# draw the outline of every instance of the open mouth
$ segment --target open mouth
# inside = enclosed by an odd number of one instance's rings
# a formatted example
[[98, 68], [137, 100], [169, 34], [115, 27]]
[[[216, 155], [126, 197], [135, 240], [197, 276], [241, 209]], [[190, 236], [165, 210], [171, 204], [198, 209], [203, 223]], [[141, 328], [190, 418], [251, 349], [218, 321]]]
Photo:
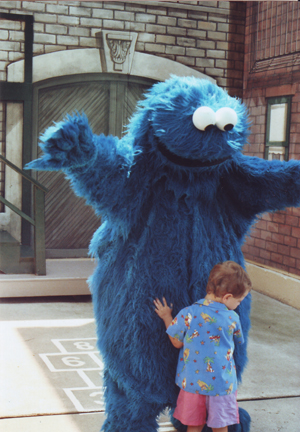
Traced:
[[177, 165], [185, 167], [189, 167], [193, 168], [197, 167], [199, 168], [210, 167], [218, 165], [226, 161], [231, 158], [231, 156], [227, 156], [227, 157], [221, 159], [217, 159], [213, 161], [203, 161], [199, 159], [184, 158], [184, 157], [179, 156], [167, 149], [167, 148], [156, 136], [155, 139], [157, 143], [157, 148], [161, 153], [164, 157], [165, 157], [171, 162]]

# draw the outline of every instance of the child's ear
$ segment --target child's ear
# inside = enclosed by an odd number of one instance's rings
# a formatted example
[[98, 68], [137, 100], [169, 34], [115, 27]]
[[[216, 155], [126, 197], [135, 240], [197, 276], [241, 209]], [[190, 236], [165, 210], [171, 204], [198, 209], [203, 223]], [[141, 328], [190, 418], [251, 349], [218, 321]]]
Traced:
[[228, 301], [231, 297], [232, 299], [233, 295], [229, 293], [225, 294], [223, 297], [223, 301]]

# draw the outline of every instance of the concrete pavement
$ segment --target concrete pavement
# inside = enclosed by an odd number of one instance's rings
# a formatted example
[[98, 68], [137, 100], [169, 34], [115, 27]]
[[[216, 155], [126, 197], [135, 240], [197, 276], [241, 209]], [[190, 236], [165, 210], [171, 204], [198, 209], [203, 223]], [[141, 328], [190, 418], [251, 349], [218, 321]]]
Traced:
[[[0, 364], [1, 377], [0, 396], [0, 432], [53, 432], [53, 430], [67, 432], [98, 432], [104, 420], [104, 413], [102, 381], [102, 362], [95, 346], [95, 326], [92, 307], [89, 297], [68, 297], [24, 299], [2, 299], [0, 303], [0, 335], [1, 341]], [[252, 418], [251, 432], [300, 432], [300, 346], [299, 341], [300, 311], [257, 292], [253, 292], [252, 323], [249, 345], [249, 363], [239, 390], [239, 405], [247, 410]], [[163, 415], [160, 420], [160, 432], [174, 431], [167, 416]]]

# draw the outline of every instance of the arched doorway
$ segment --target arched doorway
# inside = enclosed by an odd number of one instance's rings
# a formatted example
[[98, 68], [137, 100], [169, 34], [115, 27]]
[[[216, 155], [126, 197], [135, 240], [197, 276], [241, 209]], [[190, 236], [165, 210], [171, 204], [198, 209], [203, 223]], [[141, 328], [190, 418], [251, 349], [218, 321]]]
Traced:
[[[98, 48], [60, 51], [33, 57], [33, 82], [34, 86], [33, 105], [33, 133], [32, 148], [28, 149], [34, 160], [38, 155], [38, 136], [55, 121], [60, 121], [66, 114], [76, 110], [85, 112], [95, 133], [110, 133], [121, 136], [123, 126], [134, 110], [136, 104], [145, 90], [156, 81], [161, 81], [169, 78], [171, 73], [181, 76], [193, 76], [206, 79], [215, 82], [212, 78], [189, 67], [165, 58], [133, 51], [130, 55], [130, 60], [121, 72], [114, 69], [113, 61], [110, 65], [108, 53], [105, 62]], [[101, 222], [94, 214], [92, 209], [84, 204], [84, 201], [75, 196], [61, 173], [36, 173], [38, 180], [50, 189], [46, 197], [46, 243], [47, 257], [79, 257], [86, 256], [88, 244], [93, 233]], [[24, 59], [8, 65], [8, 81], [15, 82], [24, 82]], [[22, 152], [22, 139], [20, 135], [16, 150]]]

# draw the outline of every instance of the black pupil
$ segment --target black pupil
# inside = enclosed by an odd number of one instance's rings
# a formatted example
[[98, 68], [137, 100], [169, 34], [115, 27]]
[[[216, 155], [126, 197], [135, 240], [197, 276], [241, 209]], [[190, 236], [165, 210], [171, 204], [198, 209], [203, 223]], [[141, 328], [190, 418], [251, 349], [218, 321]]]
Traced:
[[224, 128], [225, 131], [229, 131], [232, 130], [234, 126], [231, 124], [227, 124]]
[[205, 131], [209, 131], [213, 129], [214, 126], [215, 125], [212, 124], [208, 125], [205, 129]]

